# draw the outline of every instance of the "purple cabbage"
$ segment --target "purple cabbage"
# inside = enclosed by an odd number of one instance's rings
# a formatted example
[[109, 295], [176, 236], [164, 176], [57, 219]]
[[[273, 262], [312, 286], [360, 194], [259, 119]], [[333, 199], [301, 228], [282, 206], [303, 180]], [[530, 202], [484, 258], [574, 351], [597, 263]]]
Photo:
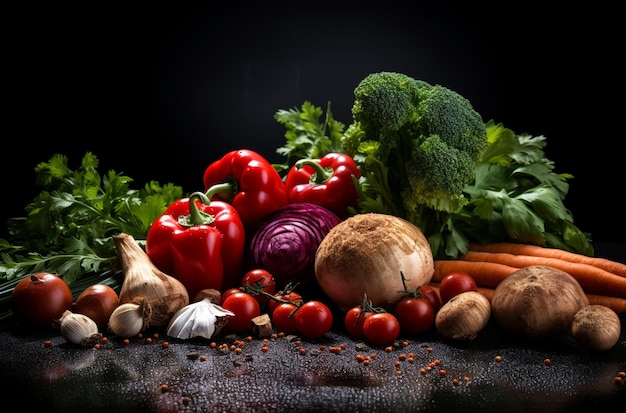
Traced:
[[297, 282], [301, 285], [306, 285], [315, 279], [314, 267], [316, 250], [323, 239], [333, 227], [341, 222], [340, 218], [328, 209], [312, 203], [293, 203], [280, 208], [264, 218], [258, 225], [251, 239], [249, 247], [249, 263], [252, 268], [261, 268], [270, 272], [278, 282], [284, 284]]

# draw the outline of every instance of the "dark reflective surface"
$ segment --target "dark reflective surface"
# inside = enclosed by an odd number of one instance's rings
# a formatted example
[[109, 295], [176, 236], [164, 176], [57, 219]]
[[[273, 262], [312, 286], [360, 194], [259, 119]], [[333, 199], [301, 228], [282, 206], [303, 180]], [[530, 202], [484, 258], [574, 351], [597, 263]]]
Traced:
[[[564, 411], [585, 405], [596, 408], [606, 408], [626, 400], [626, 382], [618, 385], [613, 381], [618, 372], [626, 370], [626, 338], [624, 333], [615, 347], [606, 353], [592, 353], [583, 349], [568, 336], [537, 341], [512, 337], [490, 323], [473, 342], [452, 342], [443, 340], [434, 332], [411, 339], [405, 347], [396, 347], [390, 353], [381, 348], [359, 346], [340, 332], [334, 331], [322, 340], [297, 344], [293, 337], [277, 338], [269, 341], [269, 351], [261, 352], [262, 340], [257, 338], [243, 344], [241, 353], [210, 348], [207, 341], [179, 342], [170, 340], [168, 348], [162, 345], [164, 338], [160, 337], [147, 344], [145, 339], [134, 339], [127, 345], [114, 336], [98, 350], [78, 348], [57, 335], [25, 333], [18, 325], [7, 326], [0, 334], [3, 351], [0, 357], [0, 389], [22, 408], [41, 408], [48, 412], [93, 411], [121, 412], [220, 411], [355, 411], [382, 412], [406, 409], [413, 411]], [[368, 366], [358, 362], [355, 355], [377, 353]], [[414, 354], [414, 362], [400, 361], [400, 367], [395, 366], [401, 354]], [[441, 363], [425, 373], [419, 371], [437, 359]], [[343, 343], [347, 347], [336, 355], [329, 349]], [[53, 340], [50, 348], [43, 345], [46, 339]], [[219, 345], [226, 337], [220, 336], [216, 340]], [[168, 385], [169, 391], [163, 391], [161, 385]], [[306, 354], [300, 354], [299, 348], [307, 349]]]

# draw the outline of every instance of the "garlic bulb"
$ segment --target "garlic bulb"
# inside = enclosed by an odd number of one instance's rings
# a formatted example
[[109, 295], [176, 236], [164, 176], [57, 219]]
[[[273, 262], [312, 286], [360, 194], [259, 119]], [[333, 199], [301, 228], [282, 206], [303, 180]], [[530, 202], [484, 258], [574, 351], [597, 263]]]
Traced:
[[147, 328], [148, 319], [150, 318], [151, 309], [149, 304], [144, 298], [139, 298], [132, 302], [121, 304], [114, 310], [109, 319], [108, 326], [111, 332], [120, 337], [125, 338], [133, 337]]
[[234, 316], [234, 313], [223, 308], [212, 300], [212, 289], [203, 290], [198, 294], [199, 300], [182, 308], [173, 316], [168, 325], [166, 333], [171, 337], [185, 340], [197, 337], [201, 337], [209, 339], [219, 332], [224, 327], [227, 322], [227, 316]]
[[101, 340], [103, 334], [99, 333], [97, 324], [92, 319], [85, 315], [78, 313], [74, 313], [68, 310], [66, 310], [58, 321], [58, 325], [62, 336], [69, 342], [74, 344], [78, 344], [84, 347], [92, 347]]
[[131, 235], [123, 233], [113, 237], [115, 242], [124, 275], [124, 279], [119, 295], [120, 303], [128, 303], [137, 298], [144, 298], [150, 306], [151, 310], [146, 326], [165, 326], [177, 311], [189, 304], [189, 295], [183, 284], [175, 278], [160, 271], [152, 262], [148, 256]]

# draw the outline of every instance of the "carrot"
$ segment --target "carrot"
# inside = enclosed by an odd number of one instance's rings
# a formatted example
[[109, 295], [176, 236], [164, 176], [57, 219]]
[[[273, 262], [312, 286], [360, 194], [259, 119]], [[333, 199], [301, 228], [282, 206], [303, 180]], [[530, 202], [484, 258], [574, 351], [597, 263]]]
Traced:
[[[477, 286], [477, 292], [481, 293], [483, 295], [489, 300], [491, 301], [492, 296], [495, 289], [494, 288], [490, 288]], [[427, 284], [430, 286], [439, 294], [439, 291], [440, 283], [435, 282], [431, 282]]]
[[465, 272], [472, 276], [478, 285], [485, 287], [494, 288], [505, 278], [513, 272], [517, 270], [515, 267], [496, 262], [476, 262], [458, 259], [456, 260], [434, 260], [434, 267], [435, 270], [431, 281], [435, 282], [439, 282], [448, 274], [454, 272]]
[[592, 265], [621, 276], [626, 277], [626, 264], [604, 258], [592, 257], [556, 248], [551, 248], [530, 244], [525, 244], [510, 242], [498, 242], [484, 245], [477, 243], [470, 243], [470, 251], [487, 252], [497, 252], [508, 253], [516, 255], [525, 255], [552, 258], [556, 258], [571, 262]]
[[517, 268], [520, 268], [533, 265], [541, 265], [548, 266], [559, 269], [566, 272], [576, 279], [586, 293], [607, 295], [626, 298], [626, 277], [622, 277], [592, 265], [580, 263], [574, 263], [560, 259], [523, 255], [516, 255], [508, 253], [496, 253], [488, 252], [468, 251], [458, 259], [474, 262], [489, 262], [502, 264]]
[[594, 294], [586, 294], [589, 300], [590, 304], [604, 305], [612, 309], [617, 313], [626, 313], [626, 299], [622, 298], [609, 296]]
[[[586, 294], [589, 300], [589, 305], [593, 304], [602, 305], [606, 306], [612, 309], [617, 313], [626, 313], [626, 298], [615, 297], [611, 296], [595, 294]], [[477, 287], [477, 291], [483, 295], [491, 301], [495, 290], [495, 288]], [[428, 285], [432, 287], [439, 293], [439, 289], [440, 283], [434, 282], [430, 282]]]

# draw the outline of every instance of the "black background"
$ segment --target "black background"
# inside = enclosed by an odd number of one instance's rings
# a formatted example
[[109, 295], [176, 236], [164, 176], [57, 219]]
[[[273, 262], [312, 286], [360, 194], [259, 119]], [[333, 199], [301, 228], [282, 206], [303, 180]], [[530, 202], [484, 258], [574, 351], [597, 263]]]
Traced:
[[272, 118], [277, 110], [298, 107], [306, 100], [324, 108], [330, 100], [335, 118], [349, 125], [354, 86], [369, 73], [383, 70], [403, 72], [415, 78], [444, 85], [467, 97], [485, 120], [494, 119], [517, 132], [547, 136], [546, 156], [555, 162], [556, 172], [574, 174], [565, 204], [574, 214], [576, 224], [599, 242], [623, 242], [624, 218], [622, 153], [624, 126], [621, 58], [623, 35], [616, 7], [594, 3], [593, 8], [547, 8], [527, 2], [486, 7], [467, 2], [454, 6], [445, 2], [412, 2], [410, 8], [385, 1], [378, 5], [338, 2], [274, 3], [270, 5], [226, 5], [204, 2], [79, 3], [75, 5], [9, 6], [4, 13], [9, 24], [4, 40], [5, 123], [2, 154], [2, 220], [23, 214], [23, 208], [40, 190], [34, 181], [34, 167], [56, 153], [66, 153], [75, 168], [86, 151], [92, 151], [99, 157], [102, 172], [112, 169], [132, 177], [138, 187], [150, 180], [176, 183], [189, 192], [202, 188], [203, 169], [228, 151], [245, 147], [258, 151], [272, 161], [283, 161], [274, 150], [284, 144], [284, 128]]

